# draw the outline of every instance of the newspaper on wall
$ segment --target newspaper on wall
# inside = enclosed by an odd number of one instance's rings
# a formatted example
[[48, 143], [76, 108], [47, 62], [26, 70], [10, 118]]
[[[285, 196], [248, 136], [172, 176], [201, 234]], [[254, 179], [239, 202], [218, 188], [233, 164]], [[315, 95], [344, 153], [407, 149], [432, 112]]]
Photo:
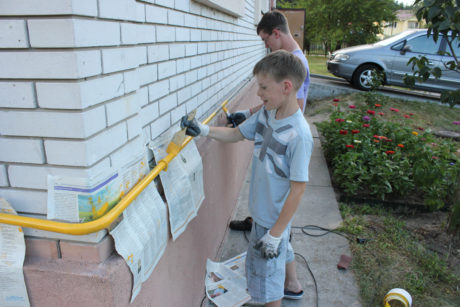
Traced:
[[110, 170], [105, 174], [95, 178], [66, 177], [60, 176], [48, 176], [48, 191], [47, 218], [67, 221], [72, 222], [86, 222], [98, 219], [115, 206], [128, 191], [140, 180], [144, 177], [148, 170], [147, 159], [145, 155], [138, 157], [119, 170]]
[[[168, 165], [167, 171], [160, 172], [160, 177], [168, 205], [171, 233], [174, 240], [185, 231], [188, 224], [195, 216], [204, 199], [203, 180], [203, 172], [202, 161], [194, 140], [192, 140]], [[164, 158], [167, 154], [166, 149], [171, 137], [168, 133], [149, 143], [149, 147], [152, 151], [157, 162]]]
[[125, 260], [133, 276], [133, 285], [131, 299], [132, 303], [141, 289], [142, 283], [146, 281], [150, 276], [165, 250], [168, 238], [166, 207], [157, 190], [154, 183], [151, 183], [133, 202], [123, 213], [123, 219], [110, 233], [114, 239], [116, 250]]
[[245, 289], [247, 288], [245, 270], [246, 252], [245, 252], [230, 259], [224, 262], [214, 262], [209, 259], [207, 261], [206, 269], [207, 271], [205, 280], [206, 294], [209, 300], [219, 307], [238, 307], [249, 301], [251, 298]]
[[[0, 306], [15, 307], [19, 307], [30, 306], [23, 273], [23, 264], [25, 256], [25, 246], [24, 235], [21, 227], [12, 225], [0, 224]], [[0, 197], [0, 213], [15, 214], [16, 213], [10, 204], [4, 199]]]

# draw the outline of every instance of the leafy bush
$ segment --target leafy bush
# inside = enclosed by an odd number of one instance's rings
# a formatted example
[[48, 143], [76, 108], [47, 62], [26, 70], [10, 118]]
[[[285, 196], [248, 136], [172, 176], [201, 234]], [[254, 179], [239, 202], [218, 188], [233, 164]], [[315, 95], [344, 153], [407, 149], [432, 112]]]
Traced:
[[385, 99], [373, 99], [379, 103], [371, 104], [372, 96], [368, 96], [365, 100], [367, 105], [360, 107], [350, 105], [346, 107], [340, 107], [337, 103], [329, 121], [321, 122], [318, 127], [324, 139], [323, 147], [328, 161], [332, 167], [333, 176], [337, 184], [347, 195], [366, 195], [376, 197], [382, 200], [389, 198], [403, 198], [410, 195], [411, 198], [422, 199], [425, 205], [432, 210], [441, 208], [453, 201], [460, 174], [460, 161], [456, 143], [450, 140], [437, 138], [427, 129], [411, 126], [411, 119], [416, 115], [412, 113], [406, 114], [401, 114], [398, 122], [387, 121], [388, 113], [399, 115], [399, 110], [388, 106]]

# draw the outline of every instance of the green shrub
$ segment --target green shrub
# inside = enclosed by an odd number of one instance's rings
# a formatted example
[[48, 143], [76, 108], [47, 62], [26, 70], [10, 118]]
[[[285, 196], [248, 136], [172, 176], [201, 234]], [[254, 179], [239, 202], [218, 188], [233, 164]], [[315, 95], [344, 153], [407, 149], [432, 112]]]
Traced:
[[[349, 106], [344, 109], [337, 105], [329, 120], [319, 124], [318, 127], [324, 139], [323, 147], [328, 161], [332, 167], [332, 172], [336, 183], [347, 195], [368, 195], [384, 200], [389, 197], [402, 198], [409, 195], [422, 199], [425, 205], [432, 210], [438, 209], [453, 201], [460, 174], [460, 161], [457, 150], [457, 144], [450, 140], [437, 138], [427, 129], [411, 126], [412, 113], [399, 115], [399, 110], [386, 105], [386, 101], [381, 99], [375, 104], [370, 104], [371, 97], [366, 97], [366, 107]], [[386, 120], [389, 112], [401, 117], [397, 123]]]

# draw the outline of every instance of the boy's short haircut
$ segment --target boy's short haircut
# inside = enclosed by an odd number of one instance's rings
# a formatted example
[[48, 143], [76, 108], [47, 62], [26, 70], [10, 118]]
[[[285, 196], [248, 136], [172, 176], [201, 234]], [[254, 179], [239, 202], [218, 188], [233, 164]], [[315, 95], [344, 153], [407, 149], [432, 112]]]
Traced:
[[273, 78], [276, 82], [280, 82], [286, 79], [292, 80], [296, 92], [301, 86], [306, 77], [306, 70], [303, 64], [299, 58], [293, 54], [284, 50], [278, 50], [268, 54], [255, 65], [253, 71], [254, 76], [261, 74], [268, 75]]
[[271, 35], [274, 29], [278, 29], [282, 32], [286, 34], [290, 33], [289, 32], [288, 22], [286, 16], [285, 18], [284, 14], [279, 11], [275, 10], [273, 10], [265, 13], [262, 18], [258, 24], [257, 29], [257, 34], [259, 34], [262, 30], [268, 34]]

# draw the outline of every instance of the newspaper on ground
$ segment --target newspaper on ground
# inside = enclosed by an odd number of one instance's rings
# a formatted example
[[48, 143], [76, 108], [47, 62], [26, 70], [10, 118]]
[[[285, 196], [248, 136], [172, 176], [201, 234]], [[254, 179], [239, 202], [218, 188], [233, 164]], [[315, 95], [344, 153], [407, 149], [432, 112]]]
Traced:
[[207, 271], [205, 280], [206, 294], [209, 300], [219, 307], [238, 307], [249, 301], [251, 298], [247, 292], [247, 288], [245, 270], [246, 252], [245, 252], [230, 259], [224, 262], [214, 262], [209, 259], [207, 261], [206, 269]]
[[[168, 165], [167, 170], [160, 173], [161, 181], [167, 201], [168, 207], [171, 232], [174, 241], [177, 237], [184, 232], [188, 224], [195, 216], [204, 199], [203, 180], [203, 172], [202, 161], [194, 140], [192, 140]], [[166, 133], [148, 144], [153, 153], [157, 163], [167, 155], [166, 150], [172, 135], [171, 133]]]
[[47, 218], [72, 222], [86, 222], [98, 219], [115, 206], [128, 191], [140, 180], [145, 176], [148, 170], [146, 154], [138, 157], [119, 170], [110, 170], [96, 178], [66, 177], [48, 175], [48, 189]]
[[125, 260], [128, 265], [133, 276], [133, 286], [131, 298], [132, 303], [141, 289], [142, 283], [146, 281], [150, 276], [165, 250], [168, 238], [167, 217], [166, 207], [153, 182], [144, 189], [144, 190], [123, 213], [123, 219], [110, 233], [114, 239], [116, 250]]
[[[24, 235], [21, 227], [12, 225], [0, 224], [0, 306], [11, 307], [21, 307], [30, 306], [26, 287], [24, 279], [23, 268], [23, 264], [25, 256], [25, 246]], [[0, 198], [0, 213], [16, 214], [15, 210], [12, 207], [4, 198]]]

